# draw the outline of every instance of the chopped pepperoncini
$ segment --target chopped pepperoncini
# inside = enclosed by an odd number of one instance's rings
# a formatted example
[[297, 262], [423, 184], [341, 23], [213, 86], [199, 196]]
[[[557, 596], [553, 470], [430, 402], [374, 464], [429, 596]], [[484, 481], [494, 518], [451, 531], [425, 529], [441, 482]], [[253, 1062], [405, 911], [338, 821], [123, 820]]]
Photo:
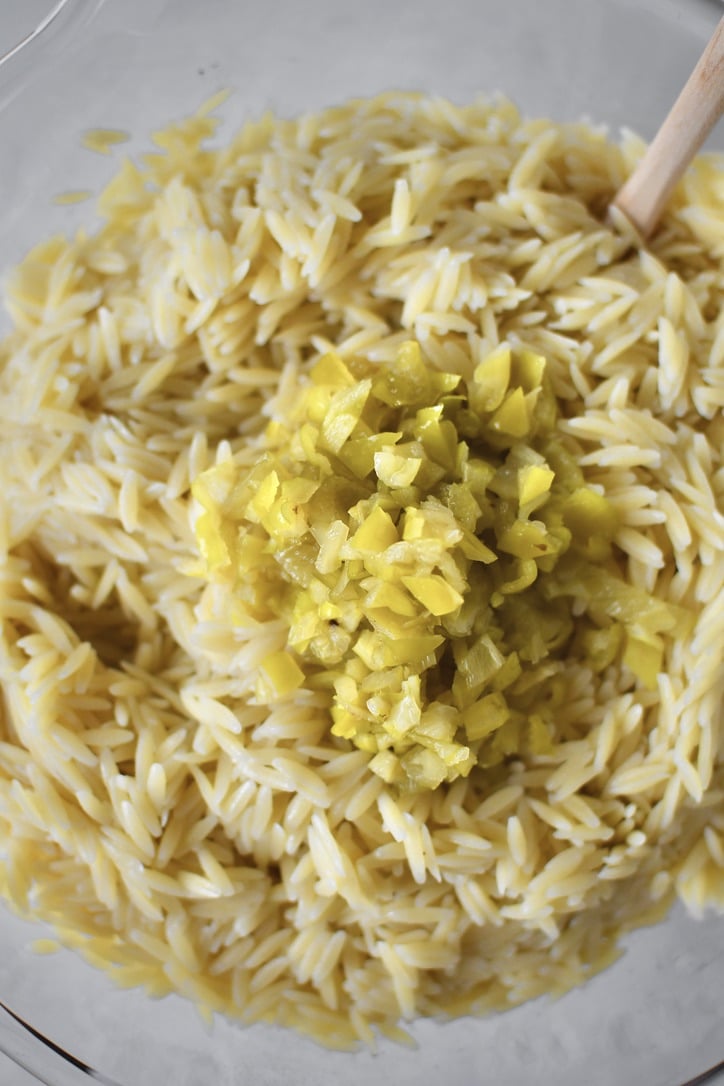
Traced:
[[387, 782], [406, 789], [432, 788], [513, 756], [546, 757], [555, 745], [554, 706], [561, 701], [560, 682], [568, 652], [578, 653], [597, 672], [619, 659], [649, 686], [662, 664], [662, 636], [675, 623], [666, 605], [626, 586], [615, 573], [595, 566], [611, 557], [616, 516], [605, 496], [585, 484], [584, 476], [556, 434], [556, 402], [547, 380], [545, 358], [526, 349], [503, 344], [477, 365], [469, 382], [430, 366], [416, 342], [407, 342], [391, 365], [375, 366], [358, 359], [350, 366], [332, 352], [317, 361], [288, 418], [268, 424], [259, 460], [250, 471], [227, 459], [200, 475], [191, 488], [198, 505], [194, 528], [209, 577], [228, 584], [237, 610], [258, 620], [283, 619], [288, 631], [285, 647], [260, 661], [255, 694], [261, 703], [291, 696], [306, 683], [330, 691], [331, 733], [371, 754], [370, 769]]

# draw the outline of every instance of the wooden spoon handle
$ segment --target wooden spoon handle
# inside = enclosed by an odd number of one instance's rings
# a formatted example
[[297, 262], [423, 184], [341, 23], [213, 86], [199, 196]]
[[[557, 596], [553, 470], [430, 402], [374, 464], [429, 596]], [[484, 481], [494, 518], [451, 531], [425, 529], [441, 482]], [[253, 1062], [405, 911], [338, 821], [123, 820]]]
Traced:
[[722, 19], [670, 112], [637, 167], [613, 200], [613, 204], [620, 209], [644, 238], [653, 231], [674, 187], [688, 165], [724, 111], [724, 17]]

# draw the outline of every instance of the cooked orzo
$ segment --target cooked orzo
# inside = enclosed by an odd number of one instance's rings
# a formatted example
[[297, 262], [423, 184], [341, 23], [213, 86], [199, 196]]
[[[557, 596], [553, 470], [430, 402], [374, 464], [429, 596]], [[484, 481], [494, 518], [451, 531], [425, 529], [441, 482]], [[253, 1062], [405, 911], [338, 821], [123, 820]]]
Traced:
[[724, 785], [720, 732], [724, 630], [724, 305], [723, 159], [704, 156], [689, 170], [650, 246], [604, 223], [607, 204], [642, 150], [631, 135], [616, 145], [590, 126], [523, 120], [504, 99], [457, 107], [444, 100], [394, 93], [286, 121], [267, 115], [218, 148], [207, 110], [156, 136], [159, 152], [125, 165], [100, 197], [101, 229], [41, 243], [10, 276], [5, 297], [14, 328], [0, 347], [0, 832], [0, 892], [18, 909], [52, 924], [61, 938], [124, 984], [182, 993], [212, 1011], [280, 1022], [345, 1048], [416, 1016], [487, 1012], [578, 984], [615, 957], [621, 932], [665, 912], [677, 894], [692, 908], [724, 905]]

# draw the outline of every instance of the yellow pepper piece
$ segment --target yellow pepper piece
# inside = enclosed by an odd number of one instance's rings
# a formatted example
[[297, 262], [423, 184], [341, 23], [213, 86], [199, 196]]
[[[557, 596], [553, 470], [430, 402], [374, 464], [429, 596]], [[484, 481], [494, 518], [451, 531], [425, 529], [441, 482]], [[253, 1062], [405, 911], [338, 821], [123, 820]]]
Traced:
[[271, 470], [267, 476], [262, 480], [253, 497], [248, 503], [247, 509], [254, 521], [259, 522], [268, 514], [273, 505], [280, 487], [280, 480], [276, 471]]
[[485, 564], [489, 564], [497, 560], [497, 555], [479, 539], [469, 532], [464, 532], [461, 544], [461, 550], [466, 557], [474, 561], [481, 562]]
[[612, 664], [618, 655], [622, 645], [624, 630], [617, 622], [600, 629], [586, 630], [582, 636], [582, 641], [585, 652], [585, 658], [595, 672], [600, 672]]
[[201, 553], [210, 570], [217, 571], [232, 564], [228, 546], [223, 537], [221, 530], [221, 520], [217, 512], [203, 512], [197, 519], [195, 529]]
[[518, 571], [517, 576], [510, 580], [502, 583], [500, 586], [500, 591], [503, 595], [517, 593], [522, 591], [534, 583], [538, 575], [538, 567], [536, 563], [533, 559], [518, 559]]
[[377, 554], [384, 551], [399, 540], [398, 531], [391, 517], [381, 506], [377, 505], [350, 539], [349, 547], [362, 554], [370, 553]]
[[310, 372], [311, 379], [315, 385], [328, 385], [338, 388], [352, 387], [356, 384], [355, 379], [341, 358], [333, 352], [328, 352], [315, 363]]
[[403, 756], [401, 760], [401, 766], [406, 776], [414, 787], [418, 789], [434, 789], [449, 777], [449, 767], [445, 760], [432, 750], [416, 747]]
[[355, 474], [358, 478], [363, 479], [373, 471], [375, 462], [375, 455], [382, 450], [390, 447], [398, 442], [402, 436], [402, 432], [383, 432], [379, 434], [366, 435], [351, 437], [338, 452], [341, 463]]
[[398, 757], [389, 750], [380, 751], [369, 763], [369, 768], [373, 772], [388, 784], [400, 784], [405, 780], [406, 775]]
[[529, 719], [527, 742], [528, 747], [531, 753], [537, 755], [547, 755], [553, 753], [554, 749], [554, 745], [548, 728], [541, 716], [537, 714], [532, 714]]
[[332, 734], [338, 737], [346, 739], [354, 739], [363, 720], [362, 714], [356, 715], [352, 713], [347, 709], [337, 705], [332, 707], [331, 712], [333, 723], [331, 730]]
[[414, 482], [422, 463], [422, 459], [411, 456], [406, 456], [402, 453], [387, 449], [374, 453], [374, 468], [379, 480], [388, 486], [398, 488], [409, 486]]
[[604, 496], [588, 487], [580, 487], [568, 496], [563, 506], [563, 517], [566, 527], [571, 531], [574, 544], [590, 558], [594, 560], [606, 557], [610, 550], [609, 544], [618, 526], [618, 519], [614, 509]]
[[463, 711], [462, 717], [467, 737], [469, 741], [481, 740], [489, 736], [506, 722], [510, 715], [510, 711], [503, 695], [496, 691], [476, 701]]
[[340, 552], [348, 536], [348, 527], [342, 520], [335, 520], [329, 527], [319, 547], [319, 551], [315, 561], [315, 566], [320, 574], [329, 574], [340, 568], [342, 561]]
[[519, 387], [510, 392], [502, 404], [495, 412], [490, 421], [490, 428], [499, 433], [517, 438], [525, 437], [530, 429], [530, 421], [526, 399], [522, 389]]
[[657, 683], [657, 678], [663, 667], [663, 645], [659, 637], [648, 633], [640, 627], [635, 625], [626, 630], [625, 645], [623, 655], [623, 664], [628, 667], [645, 686], [650, 689], [656, 689]]
[[531, 391], [541, 385], [546, 366], [546, 361], [545, 357], [524, 347], [514, 356], [512, 382], [519, 384], [527, 391]]
[[371, 671], [392, 667], [400, 664], [413, 665], [421, 663], [432, 656], [444, 640], [442, 636], [431, 634], [414, 637], [390, 639], [372, 631], [364, 631], [355, 642], [354, 651]]
[[491, 685], [495, 691], [502, 691], [511, 687], [522, 674], [522, 667], [520, 663], [520, 659], [517, 652], [513, 652], [508, 655], [503, 663], [492, 679]]
[[393, 583], [377, 579], [367, 592], [365, 604], [367, 610], [372, 610], [384, 607], [399, 616], [414, 618], [419, 615], [419, 607], [406, 591]]
[[441, 576], [433, 574], [428, 576], [402, 576], [402, 582], [408, 590], [432, 615], [439, 616], [448, 614], [462, 605], [464, 597], [448, 584]]
[[324, 447], [334, 452], [338, 452], [350, 436], [358, 423], [372, 387], [371, 379], [365, 379], [347, 389], [339, 391], [333, 396], [323, 422], [320, 439]]
[[266, 657], [260, 665], [260, 669], [269, 684], [274, 698], [282, 698], [290, 694], [301, 686], [305, 677], [304, 673], [293, 656], [285, 651], [278, 651]]
[[491, 353], [476, 367], [473, 377], [473, 382], [469, 390], [469, 394], [471, 405], [476, 412], [490, 412], [496, 410], [502, 403], [509, 386], [511, 373], [511, 351], [509, 345], [503, 344]]
[[196, 478], [192, 483], [191, 488], [192, 495], [206, 511], [218, 512], [219, 506], [223, 505], [234, 487], [237, 477], [237, 469], [232, 461], [225, 461], [209, 469]]
[[526, 465], [518, 471], [518, 498], [521, 511], [521, 515], [528, 515], [549, 493], [556, 473], [546, 465]]
[[537, 521], [516, 521], [510, 526], [499, 533], [497, 540], [499, 548], [507, 553], [522, 559], [536, 559], [559, 549], [557, 541], [551, 537], [544, 523]]

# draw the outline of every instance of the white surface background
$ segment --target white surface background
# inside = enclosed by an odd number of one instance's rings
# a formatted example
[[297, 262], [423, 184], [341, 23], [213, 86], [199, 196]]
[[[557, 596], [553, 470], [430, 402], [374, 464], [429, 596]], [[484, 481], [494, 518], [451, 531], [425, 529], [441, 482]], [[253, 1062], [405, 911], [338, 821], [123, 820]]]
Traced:
[[27, 35], [34, 30], [55, 5], [55, 0], [0, 0], [0, 55], [6, 53]]

